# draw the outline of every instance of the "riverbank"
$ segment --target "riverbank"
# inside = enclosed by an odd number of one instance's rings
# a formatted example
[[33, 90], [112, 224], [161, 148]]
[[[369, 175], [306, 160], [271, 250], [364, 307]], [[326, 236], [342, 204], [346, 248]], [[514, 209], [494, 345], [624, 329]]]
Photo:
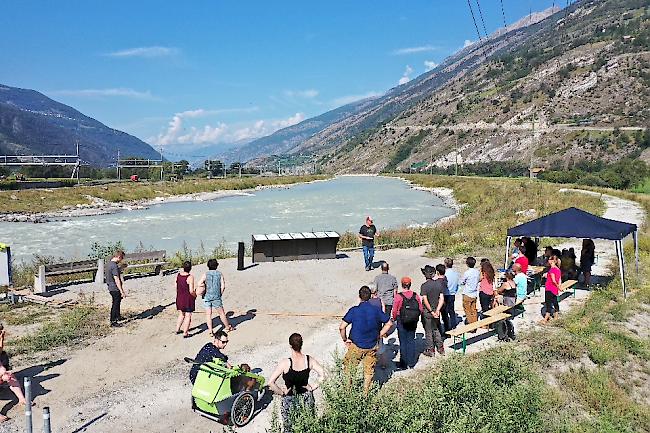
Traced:
[[206, 201], [240, 195], [248, 195], [260, 190], [270, 188], [286, 188], [295, 185], [329, 180], [330, 176], [285, 176], [283, 177], [261, 177], [237, 179], [190, 179], [177, 182], [140, 183], [130, 182], [100, 186], [78, 186], [66, 188], [16, 191], [0, 191], [0, 222], [24, 222], [41, 223], [78, 217], [101, 215], [146, 208], [157, 204], [196, 201]]

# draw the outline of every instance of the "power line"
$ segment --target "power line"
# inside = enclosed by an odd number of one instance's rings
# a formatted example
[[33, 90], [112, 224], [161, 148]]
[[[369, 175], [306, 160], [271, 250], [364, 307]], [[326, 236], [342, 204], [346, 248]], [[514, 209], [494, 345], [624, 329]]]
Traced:
[[476, 0], [477, 5], [482, 24], [486, 38], [488, 37], [488, 34], [483, 16], [479, 1], [480, 0]]
[[478, 43], [482, 41], [482, 37], [480, 33], [479, 28], [477, 24], [472, 6], [470, 0], [467, 0], [467, 4], [468, 4], [472, 19], [479, 39]]
[[504, 25], [504, 29], [508, 30], [507, 29], [507, 26], [505, 13], [503, 1], [504, 0], [500, 0], [501, 9], [503, 20]]

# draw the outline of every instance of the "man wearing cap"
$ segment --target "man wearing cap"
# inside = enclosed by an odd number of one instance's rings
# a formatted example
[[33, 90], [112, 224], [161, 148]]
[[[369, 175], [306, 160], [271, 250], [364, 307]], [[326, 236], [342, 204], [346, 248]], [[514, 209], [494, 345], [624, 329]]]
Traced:
[[[349, 309], [343, 318], [339, 327], [340, 335], [347, 348], [347, 352], [343, 360], [344, 368], [347, 373], [362, 361], [364, 376], [364, 388], [366, 392], [369, 390], [372, 380], [377, 359], [378, 342], [381, 338], [385, 337], [394, 324], [387, 315], [379, 308], [370, 303], [371, 292], [368, 286], [362, 286], [359, 291], [360, 303]], [[346, 328], [352, 326], [349, 335]]]
[[373, 223], [373, 220], [371, 216], [367, 216], [366, 219], [365, 224], [361, 226], [358, 237], [362, 242], [364, 259], [365, 263], [365, 267], [366, 271], [370, 271], [372, 267], [374, 255], [374, 240], [378, 235], [377, 229]]

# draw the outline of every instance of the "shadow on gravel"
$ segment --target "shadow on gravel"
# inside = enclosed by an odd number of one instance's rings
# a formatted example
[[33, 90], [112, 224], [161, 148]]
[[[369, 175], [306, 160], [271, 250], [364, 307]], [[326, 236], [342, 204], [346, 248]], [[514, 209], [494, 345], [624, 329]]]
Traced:
[[[227, 312], [226, 315], [231, 325], [236, 328], [240, 324], [247, 321], [254, 319], [256, 317], [257, 309], [250, 309], [245, 313], [237, 316], [233, 315], [236, 314], [232, 311]], [[203, 323], [201, 325], [193, 327], [189, 331], [189, 336], [191, 337], [202, 333], [208, 330], [207, 324]], [[215, 317], [213, 320], [213, 330], [223, 329], [225, 328], [219, 317]]]
[[85, 429], [101, 419], [108, 414], [105, 412], [88, 421], [78, 428], [71, 433], [77, 433], [87, 430]]
[[[56, 361], [55, 361], [33, 366], [14, 372], [17, 378], [22, 385], [25, 377], [32, 377], [32, 398], [35, 399], [39, 396], [44, 395], [50, 392], [50, 390], [43, 387], [42, 383], [48, 380], [59, 376], [59, 374], [42, 374], [51, 368], [58, 366], [66, 362], [66, 359], [61, 359]], [[0, 390], [0, 400], [10, 399], [0, 410], [0, 413], [4, 415], [12, 408], [17, 405], [18, 401], [16, 397], [8, 387], [2, 387]]]

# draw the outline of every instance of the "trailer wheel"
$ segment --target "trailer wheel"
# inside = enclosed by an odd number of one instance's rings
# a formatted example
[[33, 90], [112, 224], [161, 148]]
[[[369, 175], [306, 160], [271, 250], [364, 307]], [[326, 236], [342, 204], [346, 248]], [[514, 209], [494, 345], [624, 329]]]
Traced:
[[242, 427], [249, 423], [252, 417], [255, 407], [255, 400], [252, 394], [248, 392], [243, 392], [235, 398], [232, 407], [231, 418], [234, 425], [238, 427]]

